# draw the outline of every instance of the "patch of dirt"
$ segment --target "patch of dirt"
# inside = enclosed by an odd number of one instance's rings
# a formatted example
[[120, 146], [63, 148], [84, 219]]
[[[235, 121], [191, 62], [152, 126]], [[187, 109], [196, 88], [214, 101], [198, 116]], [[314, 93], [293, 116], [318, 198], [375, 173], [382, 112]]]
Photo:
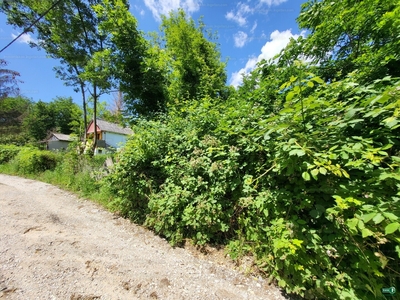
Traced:
[[234, 264], [225, 255], [223, 250], [210, 247], [197, 248], [187, 243], [185, 248], [173, 248], [166, 241], [147, 230], [109, 212], [89, 201], [82, 200], [71, 194], [46, 183], [0, 174], [0, 259], [0, 299], [69, 299], [73, 300], [108, 299], [181, 299], [199, 300], [269, 299], [286, 299], [279, 290], [260, 277], [247, 276], [239, 272]]

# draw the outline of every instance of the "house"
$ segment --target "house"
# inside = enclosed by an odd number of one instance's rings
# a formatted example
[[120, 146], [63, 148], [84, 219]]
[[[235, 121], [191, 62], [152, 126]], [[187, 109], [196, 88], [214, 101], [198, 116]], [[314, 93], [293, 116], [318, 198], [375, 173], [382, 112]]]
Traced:
[[59, 133], [50, 133], [46, 140], [46, 146], [47, 150], [66, 150], [71, 142], [73, 141], [73, 139], [70, 135]]
[[[128, 136], [133, 134], [133, 131], [131, 129], [122, 127], [117, 124], [108, 122], [103, 120], [98, 119], [96, 120], [97, 130], [97, 143], [95, 153], [102, 153], [102, 149], [108, 149], [113, 148], [117, 150], [123, 146], [127, 142]], [[93, 119], [88, 125], [86, 133], [88, 138], [93, 138], [94, 130], [94, 124]]]

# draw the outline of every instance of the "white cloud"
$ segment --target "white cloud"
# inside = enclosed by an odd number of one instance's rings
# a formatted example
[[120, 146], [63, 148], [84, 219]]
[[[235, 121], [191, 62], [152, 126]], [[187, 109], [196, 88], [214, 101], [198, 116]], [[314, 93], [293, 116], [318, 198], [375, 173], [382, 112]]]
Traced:
[[199, 10], [202, 0], [144, 0], [145, 5], [149, 8], [153, 15], [156, 20], [161, 20], [160, 15], [168, 15], [170, 11], [173, 11], [182, 8], [186, 13], [190, 14]]
[[[24, 43], [29, 44], [30, 42], [35, 43], [37, 43], [37, 40], [32, 37], [31, 36], [29, 33], [26, 33], [24, 34], [20, 37], [19, 37], [17, 41], [20, 43]], [[16, 34], [18, 35], [12, 34], [11, 35], [13, 39], [14, 39], [21, 33]]]
[[262, 47], [261, 52], [257, 57], [253, 57], [248, 60], [245, 67], [236, 72], [233, 73], [229, 84], [235, 87], [239, 86], [242, 82], [242, 76], [250, 73], [255, 67], [257, 63], [264, 59], [266, 60], [271, 59], [279, 53], [289, 42], [291, 38], [297, 39], [300, 35], [304, 36], [305, 32], [303, 31], [299, 34], [292, 34], [290, 29], [282, 32], [276, 30], [270, 34], [270, 41], [266, 42], [264, 46]]
[[240, 31], [235, 34], [234, 35], [234, 39], [235, 47], [241, 48], [242, 47], [246, 44], [248, 36], [245, 32], [241, 31]]
[[230, 85], [234, 86], [235, 88], [239, 86], [242, 82], [243, 78], [243, 76], [251, 72], [255, 67], [258, 61], [258, 58], [256, 57], [251, 57], [247, 62], [245, 67], [241, 69], [237, 72], [232, 73], [232, 76], [230, 81]]
[[[277, 30], [273, 31], [270, 36], [270, 41], [266, 42], [266, 44], [262, 47], [261, 52], [262, 53], [258, 56], [260, 62], [263, 58], [264, 59], [266, 60], [271, 59], [281, 51], [289, 42], [291, 38], [297, 39], [300, 35], [293, 35], [290, 30], [288, 30], [280, 32]], [[305, 34], [302, 31], [301, 35]]]
[[268, 6], [272, 6], [274, 5], [276, 6], [281, 4], [287, 1], [288, 0], [260, 0], [260, 4], [264, 4], [264, 3], [268, 5]]
[[139, 12], [140, 15], [143, 16], [145, 15], [145, 11], [139, 6], [138, 5], [134, 5], [135, 10], [138, 12]]
[[257, 21], [255, 21], [253, 26], [250, 31], [252, 33], [254, 33], [255, 29], [256, 29], [258, 24], [257, 25]]
[[245, 26], [247, 22], [246, 17], [246, 15], [251, 14], [254, 12], [254, 9], [247, 5], [247, 4], [239, 2], [237, 5], [237, 10], [235, 14], [234, 11], [232, 11], [228, 12], [225, 16], [227, 20], [233, 21], [237, 23], [240, 26]]
[[231, 11], [225, 15], [225, 16], [227, 20], [230, 20], [236, 22], [239, 26], [243, 26], [245, 25], [247, 21], [245, 20], [247, 19], [242, 16], [237, 14], [236, 15]]

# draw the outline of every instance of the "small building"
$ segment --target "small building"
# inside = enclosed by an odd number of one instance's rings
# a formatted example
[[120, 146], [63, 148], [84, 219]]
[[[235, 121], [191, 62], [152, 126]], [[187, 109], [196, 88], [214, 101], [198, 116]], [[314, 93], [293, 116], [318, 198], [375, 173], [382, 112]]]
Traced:
[[46, 140], [46, 146], [47, 150], [54, 150], [52, 151], [61, 150], [66, 150], [71, 142], [73, 141], [72, 137], [70, 135], [59, 133], [50, 133], [47, 139]]
[[[97, 143], [95, 153], [102, 153], [102, 149], [113, 149], [117, 150], [123, 146], [124, 146], [128, 138], [128, 136], [133, 134], [132, 130], [128, 128], [125, 128], [117, 124], [108, 122], [100, 119], [96, 119], [97, 135]], [[94, 124], [93, 119], [88, 125], [86, 133], [88, 139], [93, 138], [94, 130]]]

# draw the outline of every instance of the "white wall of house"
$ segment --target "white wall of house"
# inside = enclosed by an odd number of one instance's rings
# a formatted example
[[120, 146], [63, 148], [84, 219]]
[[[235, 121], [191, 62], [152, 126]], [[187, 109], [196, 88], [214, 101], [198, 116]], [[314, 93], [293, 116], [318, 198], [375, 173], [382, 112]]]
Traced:
[[116, 133], [108, 132], [103, 132], [103, 134], [102, 139], [105, 140], [106, 144], [116, 149], [120, 148], [125, 145], [126, 142], [129, 136]]
[[47, 144], [47, 149], [50, 150], [66, 150], [68, 148], [69, 144], [69, 142], [65, 141], [53, 140], [49, 140]]

